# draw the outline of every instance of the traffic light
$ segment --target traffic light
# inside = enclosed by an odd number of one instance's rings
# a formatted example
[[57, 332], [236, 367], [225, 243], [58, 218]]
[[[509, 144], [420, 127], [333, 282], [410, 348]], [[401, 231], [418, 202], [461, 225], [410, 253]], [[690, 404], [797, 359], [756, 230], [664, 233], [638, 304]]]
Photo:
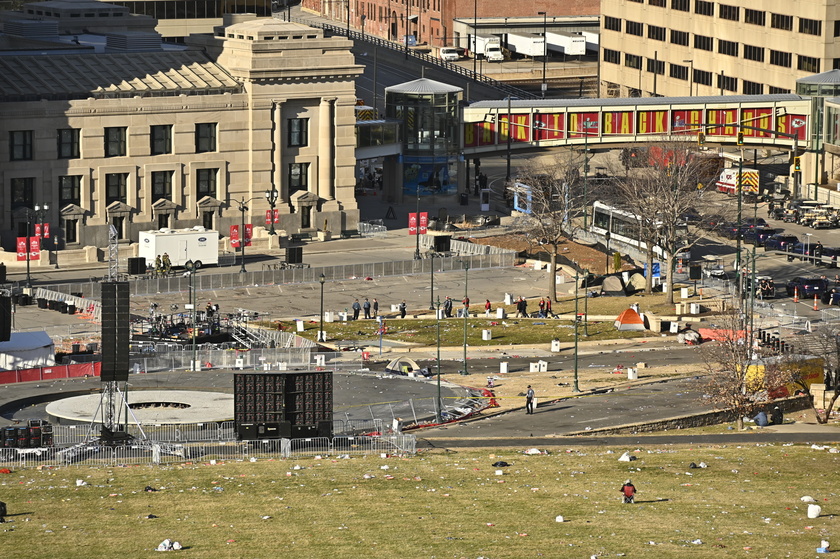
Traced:
[[698, 140], [697, 138], [698, 144], [698, 145], [702, 145], [701, 146], [705, 144], [705, 133], [702, 133], [702, 132], [698, 134]]
[[744, 143], [744, 133], [742, 132], [738, 132], [737, 135], [737, 145], [743, 145]]
[[794, 171], [801, 171], [801, 158], [799, 157], [794, 157], [793, 161]]

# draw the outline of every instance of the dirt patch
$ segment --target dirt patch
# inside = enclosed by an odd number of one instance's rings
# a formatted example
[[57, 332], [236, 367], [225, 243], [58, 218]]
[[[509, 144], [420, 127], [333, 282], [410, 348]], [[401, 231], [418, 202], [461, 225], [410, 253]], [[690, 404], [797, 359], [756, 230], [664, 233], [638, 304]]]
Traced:
[[[560, 246], [560, 254], [564, 257], [575, 263], [582, 269], [588, 269], [593, 273], [600, 275], [607, 273], [607, 254], [594, 246], [585, 245], [569, 240], [564, 240]], [[539, 247], [530, 243], [524, 234], [513, 234], [474, 238], [470, 239], [472, 243], [492, 246], [525, 253], [530, 257], [534, 257], [540, 251]], [[622, 270], [634, 269], [635, 265], [625, 257], [622, 266]], [[612, 259], [610, 258], [610, 271], [612, 271]]]

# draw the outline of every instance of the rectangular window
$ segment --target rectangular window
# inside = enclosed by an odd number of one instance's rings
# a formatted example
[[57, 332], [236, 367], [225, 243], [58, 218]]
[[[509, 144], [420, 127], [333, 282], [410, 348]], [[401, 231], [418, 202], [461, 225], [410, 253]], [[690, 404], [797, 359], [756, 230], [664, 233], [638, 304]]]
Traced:
[[712, 86], [712, 76], [711, 72], [695, 69], [694, 68], [693, 75], [693, 81], [696, 83], [708, 86]]
[[657, 74], [664, 75], [665, 71], [665, 63], [664, 61], [647, 58], [647, 71], [653, 73]]
[[690, 0], [671, 0], [671, 9], [686, 12], [690, 12]]
[[604, 27], [608, 30], [620, 32], [622, 29], [622, 20], [619, 18], [608, 16], [604, 16]]
[[666, 29], [663, 27], [648, 25], [648, 38], [655, 40], [661, 41], [665, 41], [666, 33]]
[[57, 157], [60, 159], [75, 159], [80, 157], [80, 129], [57, 129]]
[[79, 206], [81, 205], [81, 175], [74, 175], [70, 176], [58, 176], [59, 196], [59, 211], [68, 205], [73, 204]]
[[127, 203], [127, 193], [128, 173], [110, 173], [106, 175], [106, 206], [116, 201], [124, 203]]
[[766, 21], [766, 12], [764, 11], [749, 9], [745, 9], [745, 23], [762, 26], [764, 26]]
[[687, 32], [674, 30], [672, 29], [670, 33], [670, 43], [685, 46], [689, 46], [689, 33]]
[[687, 80], [689, 71], [688, 67], [680, 65], [672, 64], [670, 66], [670, 77], [682, 80]]
[[733, 77], [717, 74], [717, 87], [723, 90], [735, 92], [737, 91], [738, 79]]
[[9, 159], [12, 161], [31, 160], [33, 155], [32, 144], [32, 130], [27, 130], [23, 131], [9, 131], [9, 140], [10, 154]]
[[698, 35], [694, 34], [694, 48], [701, 49], [699, 50], [713, 51], [713, 38], [706, 36]]
[[11, 200], [11, 206], [12, 210], [23, 207], [33, 209], [33, 198], [35, 182], [35, 177], [27, 177], [25, 178], [13, 178], [10, 180]]
[[821, 32], [822, 22], [818, 20], [809, 19], [805, 18], [799, 18], [799, 32], [805, 34], [820, 36]]
[[151, 173], [152, 189], [152, 203], [162, 199], [172, 201], [172, 183], [173, 171], [156, 171]]
[[642, 65], [642, 57], [640, 56], [625, 53], [625, 66], [635, 69], [641, 69]]
[[749, 45], [744, 45], [744, 58], [746, 59], [760, 62], [764, 62], [765, 56], [765, 49], [762, 47], [753, 46]]
[[798, 55], [797, 68], [798, 70], [816, 73], [820, 73], [820, 60], [817, 58], [800, 55]]
[[834, 58], [833, 60], [833, 64], [832, 69], [840, 69], [840, 58]]
[[150, 145], [151, 155], [155, 155], [168, 154], [172, 153], [172, 125], [155, 125], [150, 127]]
[[308, 145], [308, 132], [309, 118], [293, 118], [288, 120], [288, 147], [303, 147]]
[[629, 0], [627, 1], [638, 3], [644, 3], [644, 0]]
[[621, 52], [613, 50], [604, 48], [603, 51], [603, 60], [606, 62], [616, 64], [620, 64]]
[[695, 0], [695, 7], [694, 12], [699, 15], [712, 16], [714, 15], [714, 3], [703, 0]]
[[290, 163], [289, 166], [288, 178], [289, 192], [291, 194], [298, 191], [304, 191], [308, 190], [308, 177], [309, 163]]
[[793, 28], [793, 16], [771, 13], [771, 28], [791, 31]]
[[769, 93], [772, 94], [790, 94], [792, 90], [788, 89], [771, 86], [769, 88]]
[[730, 41], [722, 40], [718, 40], [718, 52], [722, 54], [733, 56], [738, 56], [739, 48], [739, 43]]
[[739, 21], [740, 17], [740, 9], [739, 7], [721, 4], [719, 7], [719, 18], [734, 21]]
[[743, 94], [752, 95], [763, 95], [764, 86], [761, 84], [744, 80], [743, 82], [742, 89]]
[[217, 149], [217, 141], [216, 137], [217, 125], [216, 123], [198, 123], [195, 127], [195, 137], [196, 153], [215, 152]]
[[638, 36], [643, 36], [643, 24], [638, 22], [627, 20], [625, 24], [625, 29], [627, 34]]
[[840, 20], [835, 20], [834, 23], [834, 37], [840, 37]]
[[105, 153], [105, 157], [118, 157], [126, 155], [126, 147], [127, 127], [110, 127], [105, 129], [104, 145]]
[[667, 7], [667, 5], [666, 0], [648, 0], [649, 5], [650, 5], [658, 7]]
[[792, 54], [773, 50], [770, 50], [770, 64], [785, 67], [791, 67], [792, 63]]
[[218, 169], [213, 168], [209, 169], [198, 169], [196, 175], [196, 185], [197, 199], [199, 200], [206, 196], [217, 197], [217, 181]]

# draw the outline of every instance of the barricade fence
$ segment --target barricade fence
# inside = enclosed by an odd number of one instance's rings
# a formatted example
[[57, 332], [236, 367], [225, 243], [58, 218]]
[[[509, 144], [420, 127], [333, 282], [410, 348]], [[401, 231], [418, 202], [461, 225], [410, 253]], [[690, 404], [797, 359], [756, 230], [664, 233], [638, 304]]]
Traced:
[[0, 449], [0, 464], [11, 465], [18, 469], [29, 468], [109, 466], [134, 465], [161, 465], [181, 463], [188, 461], [245, 461], [251, 459], [296, 459], [320, 455], [339, 456], [368, 455], [378, 453], [412, 455], [416, 453], [416, 437], [410, 433], [378, 436], [340, 436], [331, 438], [287, 439], [181, 444], [159, 444], [153, 443], [111, 447], [83, 444], [65, 449], [47, 449], [13, 455], [10, 449]]
[[[244, 273], [216, 274], [206, 271], [194, 275], [193, 280], [196, 291], [231, 289], [249, 285], [268, 286], [282, 284], [305, 283], [317, 283], [322, 273], [328, 281], [339, 281], [351, 278], [366, 277], [383, 277], [430, 273], [433, 267], [436, 272], [461, 271], [466, 263], [472, 270], [515, 266], [515, 252], [505, 252], [498, 254], [486, 254], [466, 255], [455, 258], [444, 258], [353, 264], [327, 267], [252, 271]], [[166, 293], [189, 292], [189, 278], [181, 276], [158, 278], [138, 278], [129, 281], [131, 296], [155, 296]], [[45, 287], [52, 292], [63, 294], [54, 297], [74, 296], [83, 299], [99, 299], [101, 295], [100, 283], [96, 281], [58, 284]]]
[[145, 351], [141, 353], [133, 353], [130, 358], [130, 371], [137, 373], [148, 373], [177, 370], [192, 369], [193, 358], [198, 361], [201, 369], [219, 369], [279, 371], [303, 367], [316, 367], [311, 358], [312, 348], [257, 348], [246, 351], [212, 349], [202, 346], [197, 347], [194, 353], [191, 346], [182, 346], [182, 348], [175, 348], [162, 352]]

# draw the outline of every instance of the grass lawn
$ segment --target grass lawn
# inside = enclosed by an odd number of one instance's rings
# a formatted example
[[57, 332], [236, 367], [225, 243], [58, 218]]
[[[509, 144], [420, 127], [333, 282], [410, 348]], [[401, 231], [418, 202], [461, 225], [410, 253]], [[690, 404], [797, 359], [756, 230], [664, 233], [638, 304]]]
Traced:
[[[9, 523], [1, 525], [4, 557], [35, 558], [147, 557], [165, 537], [182, 542], [185, 557], [420, 558], [635, 557], [811, 557], [822, 539], [840, 543], [836, 521], [838, 454], [801, 445], [748, 444], [737, 446], [646, 446], [633, 447], [553, 447], [548, 455], [526, 456], [518, 449], [435, 450], [412, 457], [308, 458], [284, 461], [199, 463], [160, 467], [33, 469], [0, 475], [0, 494], [9, 507]], [[638, 489], [636, 505], [623, 505], [619, 498], [619, 486], [630, 477]], [[808, 520], [803, 495], [813, 496], [823, 508], [821, 517]], [[638, 459], [619, 463], [618, 457], [628, 450]], [[708, 464], [706, 469], [689, 469], [690, 462]], [[493, 467], [497, 460], [507, 461], [511, 467]], [[148, 485], [159, 491], [142, 491]]]

